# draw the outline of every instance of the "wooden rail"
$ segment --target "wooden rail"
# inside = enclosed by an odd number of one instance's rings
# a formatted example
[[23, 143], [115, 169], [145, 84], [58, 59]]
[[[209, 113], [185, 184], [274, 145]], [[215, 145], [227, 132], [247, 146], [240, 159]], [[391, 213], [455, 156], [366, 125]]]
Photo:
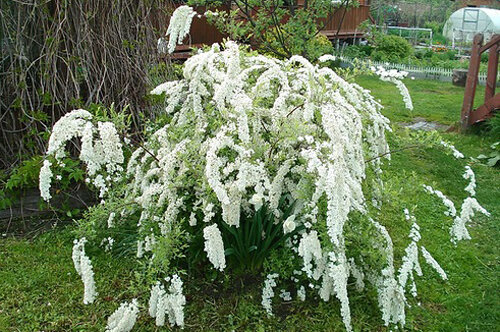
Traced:
[[[463, 130], [476, 123], [481, 122], [493, 116], [494, 112], [500, 108], [500, 94], [495, 94], [497, 79], [499, 54], [500, 48], [500, 34], [493, 35], [490, 41], [483, 46], [484, 35], [478, 34], [474, 37], [471, 56], [465, 89], [463, 104], [461, 114], [461, 125]], [[473, 111], [474, 99], [477, 85], [481, 54], [489, 49], [489, 55], [484, 104]]]

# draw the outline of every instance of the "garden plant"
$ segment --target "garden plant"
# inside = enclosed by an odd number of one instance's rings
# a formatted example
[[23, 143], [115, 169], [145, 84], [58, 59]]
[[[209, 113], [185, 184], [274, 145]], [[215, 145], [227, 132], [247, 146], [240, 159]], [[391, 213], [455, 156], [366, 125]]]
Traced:
[[[189, 304], [184, 281], [196, 273], [227, 282], [233, 277], [244, 275], [264, 275], [260, 302], [267, 315], [272, 316], [274, 302], [297, 300], [339, 301], [340, 316], [347, 331], [352, 331], [350, 299], [354, 293], [376, 297], [383, 325], [404, 327], [406, 309], [417, 294], [416, 277], [423, 274], [420, 262], [424, 261], [445, 281], [449, 276], [423, 245], [422, 231], [416, 218], [419, 206], [396, 205], [400, 215], [399, 230], [390, 229], [377, 220], [388, 205], [392, 207], [399, 200], [389, 201], [390, 189], [385, 185], [384, 171], [392, 158], [386, 136], [392, 134], [389, 120], [381, 114], [382, 104], [360, 85], [347, 81], [323, 63], [333, 58], [323, 55], [315, 65], [299, 54], [283, 60], [256, 53], [232, 41], [200, 51], [185, 62], [181, 79], [163, 83], [150, 92], [165, 100], [165, 114], [149, 126], [144, 143], [134, 147], [127, 137], [120, 137], [120, 121], [102, 118], [82, 109], [75, 110], [62, 117], [53, 127], [44, 164], [40, 173], [40, 191], [43, 198], [50, 202], [53, 187], [61, 180], [60, 169], [64, 168], [68, 141], [80, 140], [81, 148], [78, 157], [85, 167], [87, 184], [98, 192], [101, 202], [90, 209], [78, 223], [72, 256], [74, 265], [83, 282], [82, 301], [90, 305], [100, 298], [91, 253], [99, 246], [119, 260], [126, 256], [136, 257], [137, 296], [122, 303], [108, 319], [107, 331], [131, 331], [139, 315], [151, 315], [157, 325], [185, 326], [184, 311]], [[489, 214], [476, 200], [476, 178], [471, 166], [465, 166], [466, 197], [458, 207], [441, 190], [414, 179], [412, 190], [428, 194], [441, 204], [437, 209], [449, 225], [449, 238], [453, 243], [470, 238], [467, 227], [476, 213]], [[195, 13], [190, 7], [182, 6], [174, 13], [168, 30], [170, 47], [183, 38]], [[463, 154], [436, 134], [417, 138], [460, 160]], [[380, 69], [377, 74], [390, 82], [405, 77], [398, 72], [386, 74]], [[395, 244], [403, 245], [402, 256], [395, 255]]]

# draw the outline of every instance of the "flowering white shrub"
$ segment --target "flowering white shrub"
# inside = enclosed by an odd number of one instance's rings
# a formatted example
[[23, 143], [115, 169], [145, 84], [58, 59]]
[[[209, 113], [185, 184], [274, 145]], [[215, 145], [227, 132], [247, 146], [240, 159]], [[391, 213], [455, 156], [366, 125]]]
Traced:
[[[387, 324], [405, 324], [405, 288], [410, 279], [412, 294], [416, 293], [413, 272], [422, 275], [418, 259], [419, 248], [426, 261], [445, 279], [447, 275], [420, 243], [419, 227], [408, 211], [404, 213], [411, 223], [410, 240], [401, 264], [395, 262], [392, 239], [387, 230], [370, 212], [371, 208], [365, 184], [380, 183], [381, 157], [391, 158], [385, 135], [390, 129], [389, 122], [380, 112], [382, 106], [363, 88], [342, 78], [329, 68], [314, 65], [298, 55], [283, 61], [243, 51], [236, 43], [228, 41], [223, 48], [216, 44], [185, 61], [182, 79], [158, 85], [151, 93], [165, 96], [167, 122], [152, 132], [143, 145], [132, 152], [124, 172], [120, 172], [123, 155], [115, 132], [105, 123], [93, 127], [91, 115], [78, 110], [61, 120], [66, 129], [56, 124], [48, 153], [58, 159], [65, 142], [74, 137], [81, 137], [87, 150], [79, 157], [86, 162], [90, 178], [104, 180], [105, 186], [96, 185], [104, 196], [108, 191], [107, 182], [125, 177], [125, 189], [117, 194], [129, 209], [121, 215], [121, 219], [132, 220], [137, 243], [136, 255], [152, 266], [159, 260], [165, 274], [172, 275], [170, 263], [184, 254], [178, 252], [201, 239], [200, 251], [217, 271], [227, 273], [231, 248], [225, 248], [226, 235], [238, 237], [236, 230], [245, 230], [266, 245], [260, 253], [280, 249], [269, 242], [278, 234], [288, 240], [280, 247], [289, 250], [287, 260], [295, 265], [294, 276], [298, 299], [304, 300], [306, 295], [328, 301], [334, 297], [340, 301], [341, 315], [346, 329], [352, 331], [348, 285], [349, 277], [354, 277], [357, 291], [362, 291], [368, 282], [376, 289], [383, 322]], [[175, 274], [167, 291], [161, 283], [152, 284], [149, 301], [149, 313], [161, 327], [167, 317], [172, 325], [183, 326], [185, 299], [180, 278]], [[368, 237], [359, 237], [360, 245], [374, 250], [379, 266], [369, 265], [361, 256], [347, 249], [346, 228], [357, 225], [353, 214], [360, 215], [370, 228]], [[134, 324], [138, 311], [137, 302], [122, 305], [108, 320], [108, 331], [125, 331]], [[464, 237], [465, 224], [479, 207], [474, 198], [462, 204], [460, 220], [455, 220], [452, 237]], [[262, 307], [272, 316], [272, 304], [280, 270], [267, 275], [262, 292]], [[121, 225], [109, 211], [102, 220], [104, 230], [113, 231]], [[47, 193], [46, 185], [52, 176], [48, 165], [40, 175], [41, 191]], [[259, 214], [265, 210], [272, 220], [266, 225]], [[284, 290], [279, 295], [288, 302], [292, 294]], [[249, 253], [258, 252], [258, 245], [245, 248]], [[263, 226], [279, 226], [269, 234]], [[448, 214], [457, 213], [447, 200]]]

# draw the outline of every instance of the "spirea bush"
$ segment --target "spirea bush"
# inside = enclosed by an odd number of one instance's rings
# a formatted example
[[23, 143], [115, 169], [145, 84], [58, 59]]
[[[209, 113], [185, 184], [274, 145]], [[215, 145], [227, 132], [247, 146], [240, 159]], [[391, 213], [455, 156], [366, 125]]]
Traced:
[[[83, 110], [73, 111], [54, 126], [45, 164], [40, 175], [40, 189], [44, 198], [50, 199], [50, 186], [67, 142], [75, 138], [82, 140], [81, 158], [87, 165], [88, 181], [97, 188], [103, 199], [100, 205], [90, 209], [77, 230], [82, 239], [75, 241], [73, 259], [84, 284], [84, 303], [90, 303], [98, 298], [91, 262], [84, 248], [91, 245], [138, 258], [137, 271], [147, 276], [142, 279], [149, 291], [149, 298], [130, 299], [130, 304], [124, 302], [109, 319], [108, 331], [130, 331], [139, 313], [147, 313], [156, 319], [156, 324], [184, 325], [184, 307], [189, 304], [183, 294], [183, 280], [187, 269], [210, 270], [216, 274], [265, 274], [261, 303], [267, 315], [273, 315], [273, 303], [279, 298], [286, 302], [296, 296], [302, 301], [309, 297], [329, 301], [335, 298], [340, 302], [342, 319], [347, 331], [352, 330], [349, 295], [352, 291], [376, 290], [383, 323], [405, 325], [406, 289], [416, 296], [415, 275], [421, 275], [419, 255], [446, 280], [446, 274], [429, 252], [419, 243], [421, 236], [416, 218], [401, 205], [401, 213], [411, 226], [409, 237], [411, 241], [401, 262], [395, 258], [392, 239], [387, 228], [376, 220], [380, 202], [382, 157], [389, 159], [390, 153], [385, 134], [390, 131], [389, 122], [380, 112], [382, 106], [363, 87], [346, 81], [329, 68], [312, 64], [301, 56], [294, 56], [287, 60], [279, 60], [248, 52], [229, 40], [222, 48], [216, 44], [185, 61], [182, 79], [161, 84], [151, 93], [164, 96], [166, 103], [164, 118], [152, 125], [143, 144], [136, 148], [120, 142], [111, 122], [100, 122]], [[476, 211], [487, 213], [472, 196], [463, 205], [459, 214], [444, 194], [426, 186], [425, 190], [441, 199], [455, 221], [451, 233], [454, 241], [469, 237], [465, 227]], [[475, 179], [468, 168], [466, 178], [473, 182], [467, 189], [474, 196]], [[291, 289], [278, 291], [275, 287], [284, 282], [293, 282]], [[125, 165], [124, 150], [132, 152]]]

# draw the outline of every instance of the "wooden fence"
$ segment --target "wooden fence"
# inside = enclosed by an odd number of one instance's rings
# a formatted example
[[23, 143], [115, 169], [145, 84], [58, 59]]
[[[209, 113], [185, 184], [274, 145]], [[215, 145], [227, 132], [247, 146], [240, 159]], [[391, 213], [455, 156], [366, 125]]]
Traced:
[[358, 30], [361, 23], [367, 20], [371, 20], [370, 11], [370, 5], [360, 5], [359, 7], [351, 8], [346, 11], [345, 9], [341, 9], [331, 14], [326, 18], [320, 21], [326, 25], [322, 31], [329, 39], [343, 39], [357, 37], [362, 37], [362, 32]]
[[[338, 57], [342, 62], [350, 64], [356, 61], [363, 65], [369, 65], [377, 67], [380, 66], [386, 69], [396, 69], [401, 71], [405, 71], [412, 74], [421, 74], [424, 78], [435, 79], [443, 79], [451, 81], [453, 74], [453, 69], [448, 69], [436, 67], [422, 67], [411, 65], [395, 63], [372, 61], [371, 60], [367, 61], [361, 59], [357, 59], [343, 56]], [[487, 79], [488, 74], [487, 71], [478, 73], [478, 81], [483, 84], [485, 84]], [[497, 80], [500, 80], [500, 72], [497, 76]]]
[[[320, 24], [324, 25], [324, 29], [320, 31], [330, 39], [343, 39], [357, 37], [362, 37], [362, 32], [357, 30], [360, 24], [365, 21], [371, 19], [370, 12], [369, 0], [361, 0], [359, 6], [351, 8], [346, 11], [345, 9], [339, 9], [335, 11], [326, 18], [320, 20]], [[177, 47], [176, 52], [178, 53], [173, 57], [180, 58], [187, 58], [192, 47], [198, 47], [204, 44], [209, 45], [216, 43], [220, 43], [225, 36], [217, 30], [214, 26], [209, 24], [202, 14], [201, 17], [195, 16], [192, 23], [190, 35], [185, 39], [184, 44]], [[203, 7], [196, 7], [195, 9], [198, 13], [203, 14], [207, 8]], [[229, 10], [230, 6], [226, 5], [218, 8], [220, 10]], [[303, 5], [303, 1], [298, 1], [299, 8]], [[175, 8], [183, 4], [174, 4]], [[168, 26], [168, 18], [165, 25]]]

